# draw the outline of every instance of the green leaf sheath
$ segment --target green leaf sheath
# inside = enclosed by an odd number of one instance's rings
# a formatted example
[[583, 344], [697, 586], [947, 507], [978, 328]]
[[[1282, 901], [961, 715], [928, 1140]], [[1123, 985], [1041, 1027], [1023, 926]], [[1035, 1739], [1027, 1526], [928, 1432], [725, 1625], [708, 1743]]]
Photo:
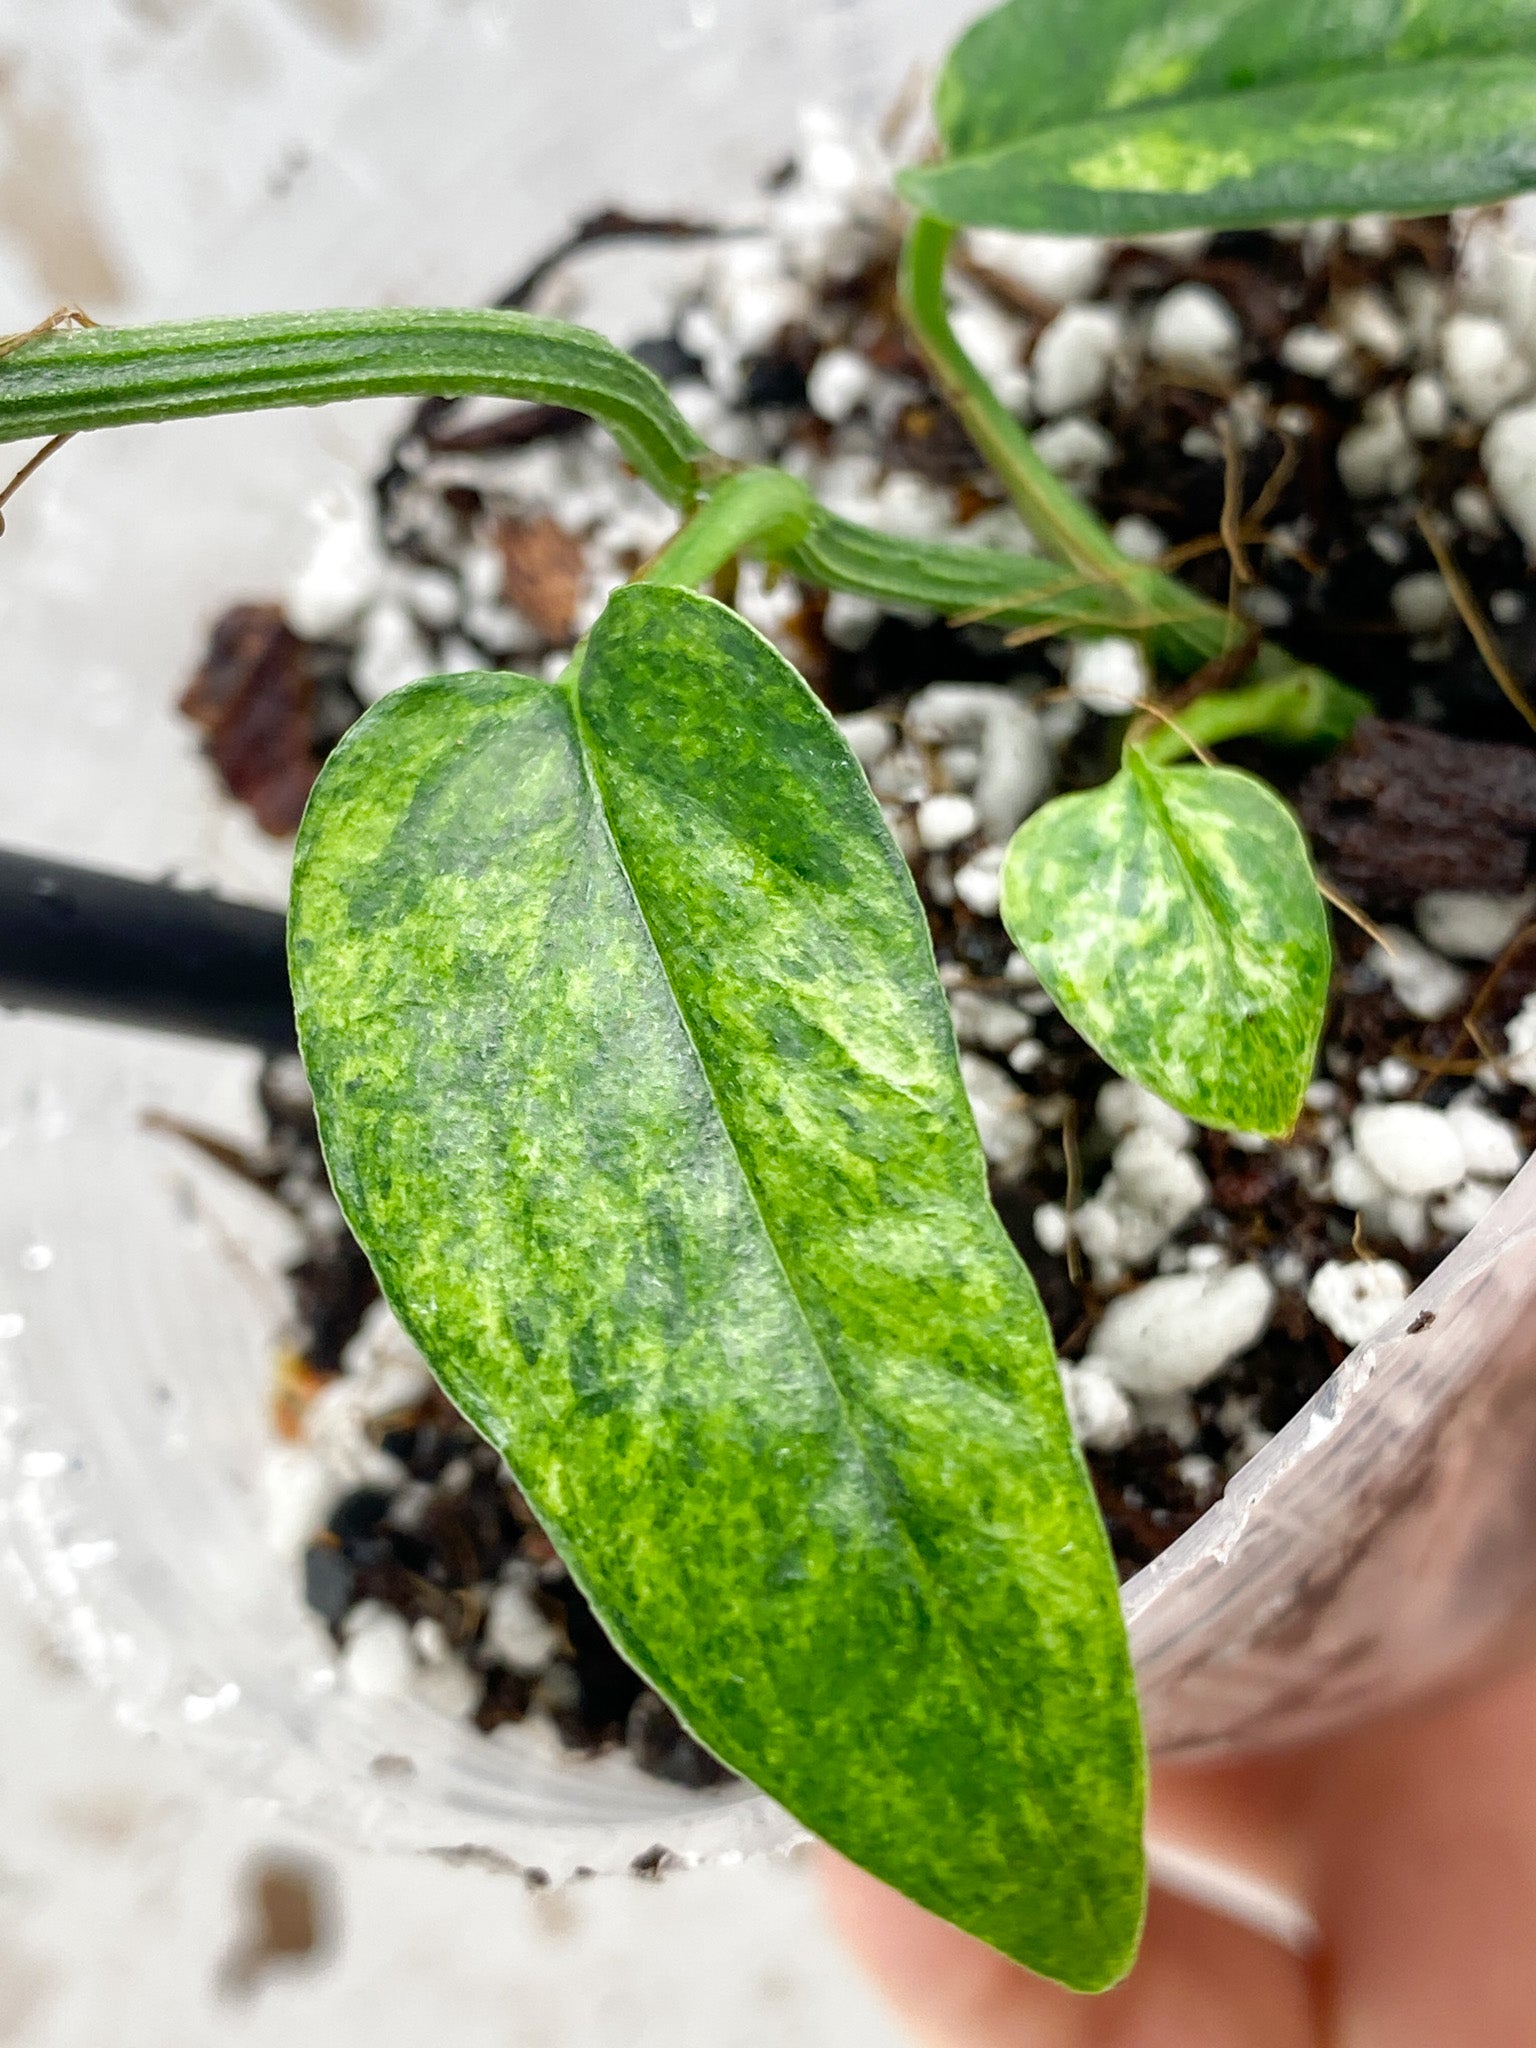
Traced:
[[699, 489], [698, 460], [708, 452], [655, 376], [635, 359], [591, 331], [513, 311], [462, 309], [367, 309], [274, 315], [133, 328], [103, 327], [39, 337], [0, 362], [0, 442], [121, 425], [389, 395], [480, 395], [566, 405], [602, 421], [639, 474], [672, 503], [691, 505]]
[[1027, 820], [1008, 849], [1002, 876], [1002, 915], [1007, 928], [1066, 1017], [1112, 1066], [1207, 1125], [1281, 1136], [1292, 1128], [1313, 1075], [1332, 962], [1328, 924], [1300, 827], [1273, 790], [1245, 772], [1200, 766], [1159, 768], [1130, 748], [1125, 769], [1100, 788], [1055, 799]]
[[903, 188], [917, 205], [950, 222], [1114, 235], [1203, 226], [1255, 226], [1284, 219], [1381, 209], [1408, 214], [1501, 197], [1536, 182], [1536, 0], [1227, 0], [1090, 0], [1065, 8], [1055, 0], [1011, 0], [976, 24], [953, 50], [935, 102], [949, 160], [904, 173]]
[[388, 696], [347, 735], [322, 772], [300, 836], [290, 932], [297, 1015], [335, 1188], [392, 1304], [456, 1400], [504, 1454], [616, 1641], [707, 1744], [861, 1864], [1034, 1968], [1089, 1989], [1127, 1967], [1142, 1911], [1142, 1754], [1114, 1571], [1060, 1400], [1048, 1329], [1031, 1282], [993, 1214], [920, 903], [851, 753], [795, 672], [736, 615], [691, 592], [639, 584], [618, 592], [562, 685], [483, 675], [428, 681]]
[[804, 538], [783, 557], [787, 567], [818, 587], [851, 591], [894, 606], [918, 606], [951, 617], [977, 612], [999, 627], [1048, 625], [1060, 632], [1125, 633], [1146, 622], [1143, 607], [1115, 585], [1086, 572], [1064, 573], [1062, 565], [1043, 557], [897, 538], [878, 533], [822, 511]]

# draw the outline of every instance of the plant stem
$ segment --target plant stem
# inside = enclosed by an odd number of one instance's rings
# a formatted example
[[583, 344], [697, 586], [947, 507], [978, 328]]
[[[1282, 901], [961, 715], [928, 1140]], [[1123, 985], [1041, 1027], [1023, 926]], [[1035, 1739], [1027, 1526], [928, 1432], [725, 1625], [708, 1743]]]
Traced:
[[944, 291], [945, 264], [956, 230], [929, 216], [919, 216], [910, 228], [903, 248], [900, 277], [902, 304], [912, 330], [943, 391], [979, 449], [1008, 490], [1025, 521], [1042, 545], [1071, 567], [1098, 573], [1123, 586], [1133, 568], [1096, 515], [1044, 464], [1029, 437], [961, 347], [950, 322]]
[[1176, 724], [1158, 724], [1148, 731], [1134, 724], [1127, 735], [1127, 751], [1160, 766], [1178, 760], [1197, 747], [1216, 745], [1241, 736], [1260, 735], [1287, 745], [1338, 743], [1347, 738], [1356, 720], [1372, 708], [1367, 700], [1320, 669], [1306, 667], [1236, 690], [1210, 692], [1179, 709]]
[[1157, 621], [1150, 629], [1163, 655], [1187, 672], [1227, 650], [1245, 629], [1176, 579], [1124, 557], [1099, 517], [1046, 466], [1025, 429], [1003, 405], [953, 333], [945, 298], [943, 275], [955, 228], [928, 216], [919, 216], [908, 231], [901, 262], [901, 301], [913, 333], [940, 386], [978, 448], [996, 472], [1037, 541], [1061, 561], [1125, 593], [1133, 610]]
[[772, 559], [794, 550], [809, 530], [818, 509], [803, 483], [785, 472], [769, 468], [754, 468], [735, 473], [719, 482], [691, 519], [636, 580], [695, 588], [710, 579], [728, 560], [748, 549]]

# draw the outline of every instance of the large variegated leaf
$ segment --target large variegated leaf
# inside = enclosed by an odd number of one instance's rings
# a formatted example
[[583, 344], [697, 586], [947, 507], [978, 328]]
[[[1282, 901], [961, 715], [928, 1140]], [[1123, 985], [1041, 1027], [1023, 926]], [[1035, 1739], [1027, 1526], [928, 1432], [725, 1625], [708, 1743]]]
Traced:
[[948, 158], [905, 174], [909, 197], [945, 220], [1064, 232], [1127, 234], [1192, 226], [1242, 225], [1378, 209], [1410, 214], [1502, 196], [1536, 182], [1536, 0], [1178, 0], [1009, 0], [972, 27], [951, 55], [936, 101]]
[[1002, 915], [1010, 933], [1068, 1019], [1111, 1065], [1205, 1124], [1278, 1136], [1292, 1129], [1313, 1074], [1331, 968], [1329, 927], [1300, 828], [1276, 794], [1251, 775], [1221, 767], [1156, 767], [1133, 748], [1121, 773], [1094, 791], [1057, 798], [1028, 819], [1009, 847], [1003, 870]]
[[838, 731], [789, 666], [731, 612], [692, 593], [637, 585], [618, 594], [593, 634], [578, 677], [557, 685], [492, 674], [432, 680], [387, 697], [346, 737], [323, 771], [301, 833], [292, 905], [292, 959], [299, 1026], [336, 1191], [395, 1308], [454, 1398], [503, 1453], [616, 1640], [708, 1745], [860, 1863], [1033, 1967], [1082, 1987], [1103, 1985], [1129, 1962], [1141, 1913], [1141, 1750], [1113, 1566], [1060, 1401], [1048, 1330], [1031, 1282], [992, 1212], [922, 913], [901, 858]]

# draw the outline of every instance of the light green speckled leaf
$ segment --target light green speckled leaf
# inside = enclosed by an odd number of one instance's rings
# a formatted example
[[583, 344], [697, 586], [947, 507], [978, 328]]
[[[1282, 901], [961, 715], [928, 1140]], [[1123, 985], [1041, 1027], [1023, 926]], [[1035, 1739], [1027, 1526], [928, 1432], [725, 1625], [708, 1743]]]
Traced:
[[290, 940], [299, 1029], [337, 1193], [397, 1312], [459, 1404], [503, 1453], [617, 1642], [708, 1745], [859, 1862], [1030, 1966], [1085, 1988], [1105, 1984], [1129, 1963], [1141, 1914], [1142, 1753], [1113, 1567], [1060, 1397], [1048, 1331], [1034, 1288], [992, 1211], [925, 924], [904, 864], [836, 727], [783, 659], [731, 612], [690, 592], [637, 585], [618, 593], [594, 632], [575, 686], [484, 675], [427, 681], [387, 697], [350, 732], [321, 774], [298, 844]]
[[1377, 209], [1411, 214], [1502, 196], [1536, 181], [1536, 0], [1223, 0], [1007, 0], [960, 39], [941, 78], [936, 104], [948, 160], [905, 173], [904, 190], [923, 208], [951, 222], [1114, 235], [1198, 226], [1234, 226]]
[[1058, 798], [1029, 818], [1011, 843], [1003, 868], [1001, 909], [1007, 929], [1069, 1021], [1118, 1070], [1206, 1125], [1279, 1136], [1292, 1129], [1313, 1073], [1331, 970], [1331, 941], [1305, 842], [1294, 817], [1270, 788], [1245, 772], [1204, 766], [1157, 767], [1131, 749], [1122, 772], [1096, 790]]

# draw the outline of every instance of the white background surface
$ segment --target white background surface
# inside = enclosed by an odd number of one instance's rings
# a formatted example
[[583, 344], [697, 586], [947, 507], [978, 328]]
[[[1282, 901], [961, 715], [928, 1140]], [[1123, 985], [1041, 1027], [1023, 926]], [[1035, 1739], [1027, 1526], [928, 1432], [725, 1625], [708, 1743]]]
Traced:
[[[208, 0], [0, 0], [0, 328], [19, 328], [67, 298], [106, 318], [381, 298], [482, 298], [578, 209], [620, 197], [643, 206], [736, 192], [791, 139], [793, 98], [832, 54], [868, 105], [900, 79], [920, 34], [930, 48], [966, 7], [913, 0], [756, 6], [738, 0]], [[8, 1599], [0, 1617], [0, 2043], [36, 2048], [205, 2048], [211, 2043], [455, 2044], [456, 2048], [644, 2048], [648, 2043], [881, 2048], [898, 2037], [825, 1936], [804, 1870], [777, 1863], [642, 1883], [607, 1881], [536, 1898], [505, 1877], [312, 1846], [334, 1933], [324, 1956], [265, 1975], [247, 1998], [230, 1997], [220, 1979], [242, 1939], [251, 1866], [297, 1843], [279, 1818], [237, 1805], [180, 1752], [131, 1738]], [[213, 807], [191, 735], [163, 712], [211, 614], [231, 598], [270, 592], [298, 545], [289, 512], [343, 467], [367, 464], [385, 423], [375, 409], [137, 433], [77, 444], [19, 500], [0, 552], [5, 747], [0, 749], [0, 839], [281, 899], [283, 859], [239, 820]], [[53, 1072], [98, 1086], [108, 1040], [82, 1028], [0, 1022], [0, 1070], [12, 1084], [45, 1039]], [[59, 691], [98, 737], [87, 770], [57, 738]], [[571, 80], [580, 79], [584, 141], [569, 148]]]

